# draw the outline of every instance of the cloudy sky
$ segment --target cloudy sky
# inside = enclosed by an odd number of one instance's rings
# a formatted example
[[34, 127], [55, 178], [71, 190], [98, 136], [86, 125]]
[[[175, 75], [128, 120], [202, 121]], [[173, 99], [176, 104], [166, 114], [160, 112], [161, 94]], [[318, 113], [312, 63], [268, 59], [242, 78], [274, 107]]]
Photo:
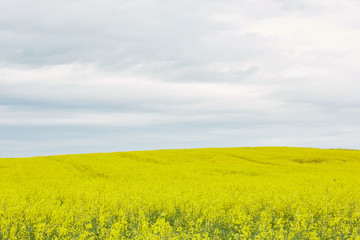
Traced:
[[0, 157], [32, 156], [56, 154], [178, 148], [257, 146], [293, 146], [331, 148], [359, 148], [360, 130], [360, 1], [356, 0], [183, 0], [179, 1], [171, 0], [12, 0], [0, 2]]

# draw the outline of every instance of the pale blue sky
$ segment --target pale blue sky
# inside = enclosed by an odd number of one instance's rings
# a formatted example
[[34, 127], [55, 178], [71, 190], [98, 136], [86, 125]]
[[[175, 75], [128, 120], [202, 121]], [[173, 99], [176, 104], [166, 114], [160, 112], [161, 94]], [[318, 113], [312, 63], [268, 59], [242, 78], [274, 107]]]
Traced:
[[360, 130], [360, 80], [360, 2], [353, 0], [334, 1], [280, 0], [173, 1], [153, 0], [33, 0], [0, 1], [0, 157], [31, 156], [57, 154], [172, 148], [259, 146], [294, 146], [332, 148], [359, 148]]

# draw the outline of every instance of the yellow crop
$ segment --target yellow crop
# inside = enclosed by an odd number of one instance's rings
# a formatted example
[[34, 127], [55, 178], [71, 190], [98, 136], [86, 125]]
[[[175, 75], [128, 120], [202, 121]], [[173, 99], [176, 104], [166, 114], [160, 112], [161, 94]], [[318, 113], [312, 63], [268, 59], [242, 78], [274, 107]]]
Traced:
[[360, 233], [360, 151], [344, 150], [326, 150], [306, 148], [232, 148], [146, 151], [72, 155], [26, 158], [12, 158], [0, 159], [0, 239], [241, 239], [245, 238], [260, 239], [359, 239]]

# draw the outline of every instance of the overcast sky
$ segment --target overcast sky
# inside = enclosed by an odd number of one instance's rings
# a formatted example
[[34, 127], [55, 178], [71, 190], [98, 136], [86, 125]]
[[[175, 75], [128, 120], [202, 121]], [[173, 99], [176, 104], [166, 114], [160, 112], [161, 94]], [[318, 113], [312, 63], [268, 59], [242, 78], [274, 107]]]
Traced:
[[12, 0], [0, 2], [0, 157], [34, 156], [38, 155], [174, 148], [263, 146], [289, 146], [360, 149], [360, 1], [356, 0], [183, 0]]

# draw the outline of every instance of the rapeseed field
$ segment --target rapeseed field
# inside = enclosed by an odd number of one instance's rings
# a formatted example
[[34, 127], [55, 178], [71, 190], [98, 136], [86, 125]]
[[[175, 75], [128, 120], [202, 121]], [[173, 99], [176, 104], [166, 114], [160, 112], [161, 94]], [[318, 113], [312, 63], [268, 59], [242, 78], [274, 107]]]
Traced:
[[271, 147], [259, 148], [223, 148], [180, 150], [164, 150], [71, 155], [25, 158], [0, 158], [0, 239], [360, 239], [360, 151], [350, 150]]

